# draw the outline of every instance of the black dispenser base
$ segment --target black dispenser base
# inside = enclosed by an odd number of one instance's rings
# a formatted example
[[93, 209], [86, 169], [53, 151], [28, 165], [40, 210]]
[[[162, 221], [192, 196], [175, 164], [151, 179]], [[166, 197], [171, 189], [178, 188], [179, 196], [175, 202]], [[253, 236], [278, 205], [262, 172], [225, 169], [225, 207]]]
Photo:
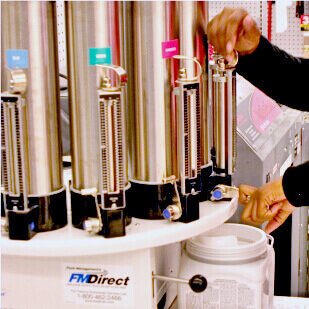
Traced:
[[125, 213], [124, 209], [117, 209], [113, 210], [102, 210], [101, 212], [103, 223], [102, 235], [106, 238], [111, 238], [125, 236]]
[[214, 173], [209, 174], [210, 170], [203, 170], [201, 171], [202, 179], [202, 190], [200, 196], [200, 201], [203, 201], [210, 200], [211, 195], [211, 191], [218, 185], [221, 184], [229, 186], [233, 185], [232, 184], [232, 180], [231, 175], [227, 175], [223, 173], [222, 174], [218, 174]]
[[179, 220], [178, 221], [186, 223], [188, 223], [199, 219], [199, 202], [200, 200], [199, 193], [194, 194], [180, 195], [181, 204], [182, 210], [182, 214]]
[[[93, 195], [83, 195], [78, 191], [71, 188], [71, 202], [72, 222], [73, 226], [80, 229], [83, 229], [84, 221], [90, 218], [98, 218], [97, 208], [95, 198]], [[105, 218], [106, 222], [110, 227], [104, 233], [104, 226], [101, 234], [106, 237], [118, 237], [116, 236], [109, 236], [114, 233], [121, 234], [122, 237], [124, 232], [118, 232], [131, 223], [132, 220], [127, 211], [127, 208], [123, 208], [125, 209], [105, 210], [100, 209], [103, 222]], [[115, 232], [107, 232], [112, 226], [115, 226]], [[101, 195], [97, 195], [98, 203], [100, 206], [101, 202]], [[124, 221], [123, 228], [118, 227], [123, 219]]]
[[208, 193], [212, 190], [209, 190], [210, 184], [210, 180], [209, 180], [213, 172], [213, 167], [212, 165], [208, 165], [208, 166], [201, 168], [201, 188], [200, 197], [200, 201], [204, 201], [209, 200], [210, 194]]
[[24, 205], [23, 196], [13, 197], [3, 193], [1, 193], [1, 197], [3, 204], [2, 214], [7, 215], [8, 221], [9, 238], [19, 240], [27, 240], [33, 237], [38, 232], [42, 232], [55, 230], [64, 227], [67, 223], [66, 191], [64, 187], [58, 191], [54, 192], [47, 196], [32, 196], [28, 197], [28, 209], [24, 210]]
[[131, 182], [131, 187], [126, 193], [126, 199], [127, 207], [129, 214], [133, 217], [144, 219], [163, 219], [163, 212], [165, 208], [173, 203], [173, 198], [175, 190], [173, 183], [159, 184], [146, 184]]
[[32, 238], [38, 231], [39, 210], [39, 206], [34, 206], [26, 210], [21, 211], [7, 210], [8, 226], [9, 238], [13, 240], [28, 240]]
[[[97, 218], [98, 216], [96, 207], [95, 198], [93, 195], [82, 195], [81, 193], [71, 189], [70, 192], [71, 200], [71, 204], [72, 222], [73, 226], [80, 229], [83, 229], [83, 225], [85, 220], [89, 218]], [[98, 202], [100, 205], [101, 201], [101, 197], [99, 196], [98, 196]]]

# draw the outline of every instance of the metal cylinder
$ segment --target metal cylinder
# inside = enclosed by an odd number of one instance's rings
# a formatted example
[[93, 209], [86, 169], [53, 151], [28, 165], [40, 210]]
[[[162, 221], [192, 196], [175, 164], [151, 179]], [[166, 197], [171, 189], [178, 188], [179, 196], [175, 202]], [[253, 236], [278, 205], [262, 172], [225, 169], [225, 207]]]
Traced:
[[1, 68], [2, 74], [1, 91], [9, 91], [10, 73], [6, 57], [11, 50], [25, 51], [28, 64], [23, 68], [27, 77], [27, 89], [24, 96], [27, 107], [27, 135], [29, 166], [28, 175], [28, 194], [38, 196], [48, 195], [52, 192], [62, 188], [62, 162], [59, 105], [58, 69], [56, 17], [55, 6], [50, 2], [39, 2], [35, 1], [19, 2], [10, 2], [2, 1], [1, 6], [1, 26], [2, 64]]
[[[75, 2], [66, 2], [66, 21], [68, 65], [70, 104], [71, 132], [72, 156], [73, 188], [80, 190], [87, 188], [99, 188], [99, 159], [98, 138], [99, 140], [97, 109], [97, 89], [102, 85], [102, 69], [96, 65], [101, 63], [117, 65], [122, 65], [121, 55], [123, 40], [121, 24], [122, 13], [119, 2], [94, 2], [73, 1]], [[104, 57], [109, 57], [109, 47], [111, 54], [109, 60], [104, 61]], [[117, 79], [112, 74], [111, 79]]]
[[133, 38], [134, 58], [129, 62], [134, 63], [134, 82], [133, 89], [134, 97], [130, 103], [130, 107], [133, 111], [133, 119], [130, 120], [131, 130], [132, 153], [130, 156], [130, 180], [159, 184], [163, 183], [165, 178], [169, 177], [172, 173], [171, 168], [171, 150], [167, 135], [170, 135], [170, 125], [171, 120], [169, 118], [171, 106], [171, 87], [169, 78], [170, 74], [169, 65], [169, 60], [164, 60], [162, 56], [161, 47], [162, 42], [175, 38], [169, 29], [173, 28], [171, 17], [171, 4], [167, 2], [154, 2], [136, 2], [132, 3], [133, 25]]
[[[171, 2], [136, 2], [132, 3], [134, 52], [134, 88], [132, 92], [135, 97], [130, 104], [133, 115], [131, 121], [131, 138], [133, 146], [130, 152], [130, 179], [155, 183], [162, 183], [162, 179], [177, 173], [176, 131], [175, 125], [176, 121], [175, 102], [171, 97], [172, 86], [177, 78], [178, 70], [172, 61], [163, 59], [161, 51], [161, 43], [173, 39], [179, 39], [179, 54], [189, 57], [197, 57], [204, 65], [206, 53], [203, 44], [203, 27], [208, 18], [206, 2], [194, 2], [186, 1], [177, 3]], [[185, 67], [189, 77], [196, 74], [195, 65], [185, 61], [180, 63]], [[203, 115], [205, 119], [209, 116]], [[210, 152], [206, 149], [205, 153]]]
[[227, 81], [225, 76], [220, 76], [220, 74], [216, 74], [213, 76], [214, 86], [214, 107], [213, 105], [214, 111], [214, 146], [216, 150], [216, 161], [217, 167], [224, 170], [226, 167], [226, 152], [225, 154], [226, 148], [226, 119], [225, 121], [226, 113], [226, 108], [225, 104], [226, 96], [225, 90]]
[[[203, 68], [200, 96], [200, 120], [201, 118], [200, 128], [201, 134], [199, 138], [200, 140], [200, 158], [202, 167], [210, 163], [210, 134], [211, 128], [209, 102], [208, 101], [207, 67], [208, 49], [207, 40], [205, 33], [208, 21], [208, 6], [207, 1], [178, 1], [179, 22], [180, 54], [189, 57], [196, 57], [201, 64]], [[181, 65], [186, 68], [188, 76], [192, 76], [196, 75], [196, 67], [193, 62], [189, 62], [185, 61]]]
[[125, 201], [124, 192], [127, 184], [126, 165], [124, 94], [122, 88], [126, 82], [127, 75], [123, 68], [124, 62], [123, 50], [124, 46], [123, 35], [123, 11], [122, 3], [115, 1], [76, 1], [65, 3], [69, 86], [70, 123], [71, 131], [71, 147], [73, 180], [71, 190], [72, 220], [74, 226], [81, 228], [87, 218], [100, 217], [102, 210], [103, 227], [102, 232], [105, 237], [124, 236], [124, 213]]
[[20, 2], [2, 1], [1, 6], [1, 71], [2, 75], [1, 88], [1, 122], [3, 126], [1, 130], [2, 170], [2, 195], [8, 220], [9, 232], [9, 237], [13, 239], [30, 239], [36, 232], [57, 229], [67, 224], [66, 195], [62, 180], [62, 157], [60, 123], [60, 106], [59, 95], [56, 8], [55, 3], [34, 1]]
[[126, 59], [128, 74], [128, 134], [129, 148], [128, 159], [131, 188], [128, 197], [128, 204], [133, 216], [144, 218], [162, 218], [162, 212], [172, 200], [174, 193], [174, 176], [177, 169], [177, 145], [175, 137], [177, 133], [176, 123], [176, 103], [172, 93], [173, 83], [176, 79], [177, 73], [176, 65], [170, 57], [165, 57], [163, 45], [176, 44], [171, 47], [179, 52], [178, 19], [176, 2], [134, 1], [124, 3], [126, 14]]
[[224, 173], [228, 175], [232, 175], [235, 169], [236, 147], [236, 81], [235, 70], [227, 68], [222, 57], [217, 57], [211, 66], [212, 94], [212, 107], [213, 129], [213, 136], [212, 141], [215, 169], [219, 174]]
[[104, 57], [105, 48], [111, 48], [112, 54], [112, 63], [116, 65], [120, 65], [120, 42], [118, 6], [117, 2], [90, 1], [92, 2], [75, 1], [65, 3], [66, 7], [67, 54], [68, 64], [70, 109], [72, 160], [73, 188], [79, 190], [90, 188], [95, 188], [99, 189], [99, 154], [98, 142], [99, 138], [97, 110], [97, 90], [100, 85], [101, 68], [96, 67], [96, 63], [102, 63], [99, 57]]

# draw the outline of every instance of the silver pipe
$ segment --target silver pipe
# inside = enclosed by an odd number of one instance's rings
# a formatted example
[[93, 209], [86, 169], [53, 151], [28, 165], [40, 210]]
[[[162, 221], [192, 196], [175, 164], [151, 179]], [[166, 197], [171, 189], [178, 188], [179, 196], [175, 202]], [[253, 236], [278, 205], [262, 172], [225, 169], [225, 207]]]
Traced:
[[226, 145], [225, 133], [226, 127], [225, 112], [226, 114], [225, 103], [226, 98], [225, 93], [225, 89], [226, 77], [216, 73], [213, 77], [215, 89], [214, 87], [214, 146], [216, 150], [217, 167], [221, 169], [225, 169], [226, 167], [225, 153]]
[[236, 151], [236, 74], [234, 68], [227, 68], [222, 57], [215, 55], [214, 61], [210, 66], [210, 73], [212, 81], [212, 95], [211, 93], [213, 121], [214, 123], [213, 139], [212, 144], [216, 152], [217, 168], [224, 170], [227, 174], [232, 175], [235, 169]]
[[[197, 9], [195, 3], [191, 1], [183, 1], [179, 3], [179, 14], [180, 36], [180, 54], [189, 57], [196, 57], [196, 50], [195, 37], [197, 26], [197, 19], [196, 17], [197, 13]], [[187, 72], [188, 76], [194, 76], [196, 72], [195, 71], [195, 66], [193, 62], [181, 61], [181, 67], [185, 67]]]
[[168, 281], [178, 283], [189, 284], [189, 280], [188, 279], [184, 279], [178, 278], [170, 277], [159, 275], [153, 275], [153, 279], [155, 279], [163, 281]]
[[236, 152], [236, 80], [235, 71], [232, 69], [227, 69], [226, 72], [227, 82], [226, 87], [227, 85], [226, 93], [227, 91], [227, 131], [228, 147], [227, 151], [228, 155], [227, 159], [228, 161], [228, 169], [227, 171], [229, 175], [233, 174], [235, 170]]

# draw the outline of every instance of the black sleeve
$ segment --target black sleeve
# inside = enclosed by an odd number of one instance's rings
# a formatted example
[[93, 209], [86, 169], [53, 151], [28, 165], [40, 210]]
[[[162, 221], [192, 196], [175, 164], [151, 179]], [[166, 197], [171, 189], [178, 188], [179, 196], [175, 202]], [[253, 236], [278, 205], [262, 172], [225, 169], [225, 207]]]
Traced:
[[286, 197], [291, 204], [298, 207], [301, 206], [309, 206], [309, 161], [295, 167], [289, 167], [286, 171], [283, 176], [282, 183], [284, 192]]
[[309, 59], [297, 58], [290, 55], [272, 44], [265, 38], [261, 36], [260, 42], [257, 48], [252, 54], [239, 57], [239, 60], [236, 68], [237, 72], [278, 103], [300, 110], [309, 111]]

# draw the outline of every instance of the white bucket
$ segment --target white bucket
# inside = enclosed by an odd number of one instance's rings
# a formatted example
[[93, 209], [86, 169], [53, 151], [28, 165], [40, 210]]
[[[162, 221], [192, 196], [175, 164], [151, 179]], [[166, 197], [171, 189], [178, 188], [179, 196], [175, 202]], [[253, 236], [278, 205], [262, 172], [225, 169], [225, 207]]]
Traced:
[[178, 309], [273, 309], [274, 280], [274, 261], [273, 238], [260, 229], [245, 225], [228, 223], [220, 226], [199, 236], [193, 238], [187, 241], [182, 257], [180, 267], [179, 277], [190, 279], [193, 275], [200, 274], [206, 278], [208, 283], [207, 288], [204, 292], [200, 293], [193, 292], [188, 285], [178, 284]]

